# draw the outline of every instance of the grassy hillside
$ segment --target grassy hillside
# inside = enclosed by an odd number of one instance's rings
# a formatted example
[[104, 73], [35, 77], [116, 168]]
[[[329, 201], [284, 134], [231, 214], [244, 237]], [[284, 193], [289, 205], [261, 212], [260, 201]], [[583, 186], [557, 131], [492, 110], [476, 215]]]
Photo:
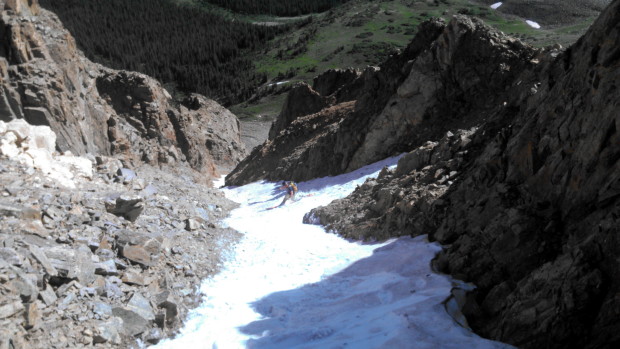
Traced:
[[[270, 42], [270, 49], [264, 51], [264, 55], [258, 56], [255, 63], [258, 72], [266, 74], [271, 83], [278, 81], [290, 81], [281, 86], [290, 85], [297, 81], [311, 82], [313, 77], [330, 68], [356, 67], [362, 68], [368, 65], [376, 65], [397, 50], [403, 48], [412, 38], [421, 22], [432, 17], [441, 17], [449, 21], [452, 16], [459, 13], [479, 17], [488, 24], [536, 46], [544, 46], [559, 43], [565, 46], [575, 41], [590, 25], [598, 12], [590, 3], [579, 9], [572, 7], [564, 11], [558, 4], [553, 11], [544, 9], [532, 19], [541, 23], [549, 23], [552, 17], [557, 19], [557, 12], [569, 13], [561, 23], [545, 25], [540, 29], [535, 29], [526, 23], [525, 18], [516, 16], [513, 12], [524, 12], [528, 5], [527, 0], [512, 0], [513, 5], [495, 10], [488, 5], [497, 1], [476, 2], [467, 0], [394, 0], [388, 1], [352, 0], [327, 12], [313, 16], [313, 22], [303, 28], [277, 37]], [[274, 117], [278, 114], [283, 96], [269, 95], [231, 107], [239, 117]], [[592, 2], [603, 2], [607, 0], [585, 0]]]
[[249, 14], [264, 14], [282, 16], [297, 16], [306, 14], [324, 12], [349, 0], [284, 0], [196, 0], [201, 3], [211, 4], [228, 9], [236, 13]]

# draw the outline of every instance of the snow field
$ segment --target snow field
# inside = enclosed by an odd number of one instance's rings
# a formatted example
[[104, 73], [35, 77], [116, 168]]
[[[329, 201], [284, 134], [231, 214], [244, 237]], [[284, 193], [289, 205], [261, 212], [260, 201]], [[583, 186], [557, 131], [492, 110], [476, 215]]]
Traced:
[[303, 215], [311, 209], [347, 195], [368, 178], [376, 176], [384, 166], [394, 167], [399, 158], [391, 158], [348, 174], [299, 183], [298, 200], [275, 209], [267, 209], [280, 203], [282, 199], [277, 183], [258, 182], [240, 187], [224, 189], [227, 197], [241, 204], [225, 222], [244, 235], [221, 273], [203, 283], [201, 290], [205, 294], [202, 306], [192, 312], [185, 327], [177, 338], [160, 343], [157, 348], [361, 348], [502, 348], [510, 346], [480, 338], [454, 321], [446, 311], [443, 303], [449, 295], [455, 281], [431, 271], [429, 262], [442, 247], [428, 242], [424, 236], [415, 238], [406, 237], [375, 244], [364, 244], [345, 240], [334, 234], [327, 233], [319, 226], [302, 224]]

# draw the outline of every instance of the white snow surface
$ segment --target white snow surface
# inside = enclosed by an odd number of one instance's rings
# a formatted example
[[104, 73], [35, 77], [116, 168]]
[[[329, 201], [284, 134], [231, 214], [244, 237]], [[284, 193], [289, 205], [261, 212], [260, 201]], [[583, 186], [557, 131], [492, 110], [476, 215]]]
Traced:
[[492, 9], [496, 9], [500, 7], [503, 3], [502, 2], [499, 2], [495, 3], [490, 6]]
[[530, 26], [536, 29], [540, 29], [541, 27], [538, 23], [530, 20], [526, 20], [526, 23]]
[[258, 182], [240, 187], [224, 189], [227, 197], [241, 204], [225, 222], [245, 235], [230, 254], [222, 272], [203, 282], [204, 303], [194, 311], [176, 339], [161, 342], [155, 348], [208, 348], [212, 349], [247, 348], [460, 348], [511, 348], [504, 344], [483, 339], [458, 324], [447, 312], [443, 303], [448, 297], [453, 286], [460, 283], [430, 270], [430, 261], [441, 248], [437, 243], [429, 243], [425, 235], [415, 238], [405, 237], [380, 243], [368, 244], [348, 241], [317, 226], [302, 223], [302, 216], [311, 209], [347, 195], [369, 177], [375, 177], [384, 166], [394, 167], [399, 158], [391, 158], [348, 174], [299, 183], [298, 200], [275, 209], [267, 209], [280, 203], [282, 197], [277, 189], [278, 183]]

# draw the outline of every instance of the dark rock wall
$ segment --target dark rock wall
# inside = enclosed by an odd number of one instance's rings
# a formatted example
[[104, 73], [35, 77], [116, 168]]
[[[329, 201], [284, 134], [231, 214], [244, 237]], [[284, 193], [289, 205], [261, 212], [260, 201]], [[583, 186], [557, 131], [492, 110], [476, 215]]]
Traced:
[[516, 116], [484, 150], [453, 192], [446, 196], [449, 203], [444, 212], [436, 217], [442, 223], [433, 236], [443, 243], [451, 244], [439, 261], [445, 271], [458, 274], [478, 285], [469, 310], [470, 324], [483, 335], [514, 343], [524, 347], [612, 347], [620, 342], [618, 317], [620, 313], [618, 243], [620, 181], [620, 137], [617, 131], [620, 124], [618, 86], [620, 78], [620, 1], [614, 1], [585, 36], [541, 72], [536, 83], [531, 97], [513, 102], [511, 107], [519, 110]]
[[[619, 261], [620, 173], [619, 96], [620, 68], [620, 1], [613, 1], [581, 40], [564, 52], [545, 50], [534, 55], [503, 88], [491, 80], [487, 83], [510, 93], [488, 96], [496, 106], [487, 111], [478, 128], [468, 131], [454, 130], [438, 142], [428, 142], [403, 157], [395, 171], [383, 171], [379, 177], [360, 186], [350, 197], [313, 211], [305, 217], [307, 222], [324, 224], [348, 237], [369, 239], [406, 234], [429, 234], [447, 247], [434, 262], [438, 269], [475, 284], [477, 288], [470, 296], [463, 310], [474, 330], [481, 335], [527, 348], [614, 348], [620, 345], [620, 265]], [[473, 94], [475, 110], [485, 110], [484, 101]]]

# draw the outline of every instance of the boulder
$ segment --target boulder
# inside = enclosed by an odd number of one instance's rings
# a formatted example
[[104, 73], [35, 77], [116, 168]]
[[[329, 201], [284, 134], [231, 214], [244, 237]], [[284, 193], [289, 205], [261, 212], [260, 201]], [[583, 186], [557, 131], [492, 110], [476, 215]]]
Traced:
[[127, 245], [122, 248], [122, 256], [133, 262], [147, 267], [151, 265], [152, 261], [151, 258], [150, 253], [143, 248], [139, 246], [131, 246]]
[[131, 270], [128, 270], [128, 271], [124, 273], [121, 280], [125, 283], [129, 285], [145, 286], [146, 284], [144, 277], [139, 272]]
[[82, 246], [76, 250], [68, 247], [55, 246], [44, 250], [46, 256], [51, 264], [57, 272], [58, 276], [66, 279], [77, 280], [84, 284], [90, 284], [95, 278], [95, 265], [92, 259], [92, 253], [87, 246]]
[[43, 302], [45, 305], [49, 306], [54, 304], [57, 300], [57, 295], [49, 284], [46, 284], [46, 287], [39, 292], [39, 297]]
[[141, 334], [147, 330], [149, 325], [149, 321], [136, 312], [132, 310], [125, 307], [114, 307], [112, 310], [113, 316], [121, 319], [123, 324], [121, 333], [131, 336], [135, 336]]
[[142, 212], [145, 206], [144, 200], [141, 196], [133, 195], [122, 195], [113, 200], [106, 200], [105, 205], [107, 211], [113, 214], [124, 218], [132, 222], [134, 222]]
[[117, 275], [119, 274], [114, 260], [111, 259], [106, 261], [97, 263], [95, 265], [95, 274], [100, 275], [106, 276], [109, 275]]
[[12, 248], [0, 247], [0, 259], [4, 260], [7, 263], [16, 266], [21, 266], [24, 262], [23, 257], [19, 254], [18, 254], [16, 250]]
[[0, 303], [0, 319], [3, 319], [11, 317], [22, 312], [25, 308], [21, 301], [17, 300], [13, 300], [15, 301], [12, 301]]
[[143, 296], [139, 293], [135, 292], [129, 301], [126, 306], [127, 309], [132, 311], [138, 314], [143, 318], [147, 320], [151, 321], [155, 320], [155, 315], [152, 309], [148, 300]]
[[43, 250], [36, 246], [30, 245], [29, 249], [32, 255], [41, 265], [45, 271], [49, 276], [53, 277], [58, 275], [58, 271], [54, 267], [43, 251]]
[[124, 324], [123, 320], [119, 317], [112, 317], [109, 321], [98, 323], [94, 331], [93, 341], [95, 344], [100, 343], [110, 343], [114, 345], [119, 345], [122, 343], [122, 339], [121, 334], [124, 333]]
[[40, 324], [41, 320], [41, 313], [39, 309], [40, 307], [37, 301], [25, 304], [25, 321], [24, 328], [29, 330], [37, 328]]

